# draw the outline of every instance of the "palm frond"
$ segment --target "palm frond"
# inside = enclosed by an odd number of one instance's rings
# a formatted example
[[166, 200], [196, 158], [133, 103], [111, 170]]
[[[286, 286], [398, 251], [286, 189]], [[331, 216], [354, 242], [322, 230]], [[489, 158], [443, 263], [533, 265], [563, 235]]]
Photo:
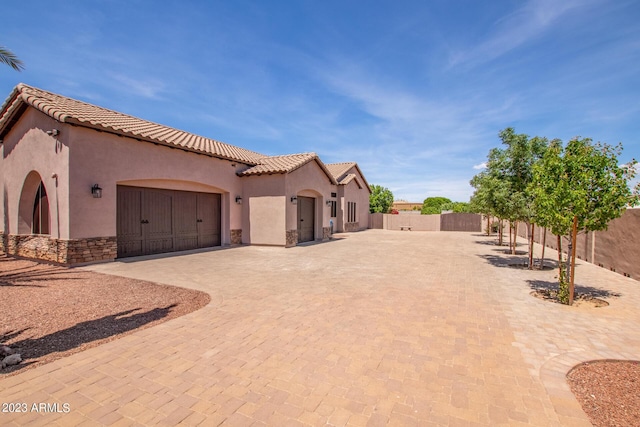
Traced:
[[0, 62], [10, 66], [15, 70], [20, 71], [24, 69], [24, 66], [21, 60], [14, 54], [11, 51], [4, 47], [0, 46]]

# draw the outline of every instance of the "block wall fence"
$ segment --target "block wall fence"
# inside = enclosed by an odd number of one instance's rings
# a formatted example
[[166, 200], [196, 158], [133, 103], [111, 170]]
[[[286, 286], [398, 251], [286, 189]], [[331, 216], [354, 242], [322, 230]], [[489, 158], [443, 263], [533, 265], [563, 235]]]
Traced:
[[[577, 236], [576, 257], [583, 260], [640, 281], [640, 208], [633, 208], [625, 211], [621, 217], [610, 222], [607, 230], [582, 233]], [[545, 243], [546, 247], [557, 251], [557, 237], [547, 230]], [[534, 227], [534, 241], [541, 244], [545, 233], [544, 229], [540, 227]], [[518, 224], [518, 237], [528, 238], [529, 230], [526, 224]], [[567, 254], [568, 239], [562, 239], [563, 252]]]
[[379, 213], [370, 214], [370, 228], [374, 229], [401, 230], [422, 231], [457, 231], [480, 232], [482, 231], [481, 215], [477, 214], [459, 213], [448, 213], [442, 214], [422, 215], [418, 213], [385, 214]]

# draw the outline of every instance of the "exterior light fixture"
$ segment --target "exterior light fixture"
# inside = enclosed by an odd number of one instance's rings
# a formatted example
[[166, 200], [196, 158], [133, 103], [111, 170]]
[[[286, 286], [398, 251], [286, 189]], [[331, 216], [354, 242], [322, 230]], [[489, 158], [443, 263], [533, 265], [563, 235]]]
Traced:
[[91, 188], [91, 193], [94, 198], [102, 198], [102, 189], [98, 184], [94, 184]]
[[238, 204], [242, 204], [242, 197], [240, 196], [236, 196], [235, 198], [235, 202]]
[[332, 201], [331, 200], [327, 200], [326, 203], [327, 206], [331, 206], [332, 205]]
[[51, 136], [55, 136], [59, 135], [59, 130], [57, 129], [53, 129], [45, 132], [47, 133], [47, 134]]
[[291, 200], [290, 198], [292, 204], [297, 204], [297, 197], [295, 196], [291, 196]]

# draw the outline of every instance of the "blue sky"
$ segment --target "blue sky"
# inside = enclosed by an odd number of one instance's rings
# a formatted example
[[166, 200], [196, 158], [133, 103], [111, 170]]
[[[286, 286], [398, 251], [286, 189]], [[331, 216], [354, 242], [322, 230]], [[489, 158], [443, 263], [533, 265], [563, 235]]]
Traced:
[[499, 146], [498, 132], [508, 126], [531, 136], [568, 139], [578, 135], [609, 143], [624, 143], [623, 162], [640, 155], [640, 2], [623, 0], [365, 1], [199, 1], [85, 0], [52, 2], [48, 0], [16, 2], [3, 10], [0, 45], [8, 47], [23, 60], [27, 69], [19, 73], [6, 66], [0, 67], [0, 91], [6, 96], [20, 82], [270, 155], [314, 151], [326, 162], [357, 161], [369, 182], [390, 188], [397, 199], [420, 201], [429, 196], [443, 196], [466, 202], [473, 192], [468, 182], [483, 163], [490, 148]]

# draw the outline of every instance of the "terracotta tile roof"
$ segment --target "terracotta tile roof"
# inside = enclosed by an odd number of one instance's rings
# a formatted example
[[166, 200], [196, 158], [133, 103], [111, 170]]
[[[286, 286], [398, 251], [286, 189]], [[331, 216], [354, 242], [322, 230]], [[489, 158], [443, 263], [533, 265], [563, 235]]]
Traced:
[[277, 174], [290, 173], [299, 168], [312, 161], [316, 161], [317, 163], [333, 184], [336, 184], [335, 179], [325, 165], [315, 153], [301, 153], [297, 154], [265, 157], [259, 160], [259, 164], [238, 173], [239, 176], [246, 176], [268, 174]]
[[355, 178], [357, 183], [358, 181], [356, 178], [356, 174], [349, 174], [347, 175], [339, 181], [338, 180], [338, 184], [343, 185], [345, 185], [349, 183], [353, 180], [354, 180]]
[[325, 164], [327, 168], [338, 182], [352, 167], [357, 164], [354, 162], [344, 162], [340, 163]]
[[259, 153], [162, 125], [59, 95], [20, 83], [5, 102], [0, 109], [0, 134], [17, 119], [21, 110], [25, 104], [32, 106], [58, 121], [68, 123], [147, 141], [175, 147], [182, 149], [252, 165], [258, 164], [265, 156]]
[[260, 160], [259, 164], [240, 172], [239, 175], [243, 176], [267, 174], [289, 173], [318, 157], [315, 153], [302, 153], [300, 154], [296, 154], [266, 157], [261, 159]]
[[356, 162], [344, 162], [340, 163], [334, 163], [325, 165], [332, 174], [339, 185], [345, 185], [352, 181], [355, 178], [357, 178], [356, 174], [351, 173], [351, 174], [348, 173], [351, 169], [355, 167], [364, 182], [364, 186], [370, 191], [370, 187], [364, 176], [358, 166]]

